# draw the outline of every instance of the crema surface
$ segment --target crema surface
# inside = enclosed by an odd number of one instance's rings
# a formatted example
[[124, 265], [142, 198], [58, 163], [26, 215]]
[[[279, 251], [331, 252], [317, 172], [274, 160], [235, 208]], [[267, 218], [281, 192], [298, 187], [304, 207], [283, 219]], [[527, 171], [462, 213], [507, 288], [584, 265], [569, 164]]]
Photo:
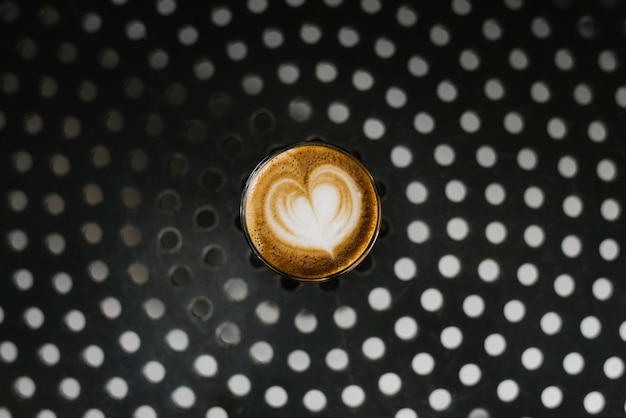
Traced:
[[251, 243], [258, 255], [271, 267], [285, 275], [306, 280], [324, 279], [351, 269], [364, 257], [376, 236], [380, 225], [380, 205], [372, 178], [365, 168], [351, 156], [336, 148], [320, 144], [301, 144], [273, 156], [261, 164], [251, 175], [244, 198], [243, 215], [244, 226]]

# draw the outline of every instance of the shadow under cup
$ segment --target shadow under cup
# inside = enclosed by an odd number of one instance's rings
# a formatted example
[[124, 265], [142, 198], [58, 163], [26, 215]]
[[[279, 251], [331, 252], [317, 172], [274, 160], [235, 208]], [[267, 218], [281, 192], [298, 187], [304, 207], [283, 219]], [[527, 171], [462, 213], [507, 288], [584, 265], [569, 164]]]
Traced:
[[354, 269], [368, 254], [375, 242], [381, 226], [382, 212], [380, 198], [373, 178], [364, 165], [348, 152], [336, 146], [321, 142], [303, 142], [286, 147], [270, 155], [258, 164], [249, 177], [243, 191], [240, 210], [243, 231], [254, 253], [270, 268], [282, 276], [302, 281], [321, 282], [337, 277]]

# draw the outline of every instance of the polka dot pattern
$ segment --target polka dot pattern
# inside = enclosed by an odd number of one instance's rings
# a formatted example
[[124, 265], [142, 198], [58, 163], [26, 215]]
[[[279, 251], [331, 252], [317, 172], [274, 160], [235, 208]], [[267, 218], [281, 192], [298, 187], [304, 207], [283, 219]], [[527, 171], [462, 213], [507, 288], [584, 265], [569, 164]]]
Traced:
[[[530, 1], [502, 0], [488, 5], [472, 0], [453, 0], [430, 7], [418, 3], [375, 0], [250, 0], [193, 6], [179, 0], [155, 0], [140, 9], [129, 0], [107, 0], [98, 5], [52, 1], [30, 5], [14, 0], [0, 0], [0, 26], [3, 32], [0, 68], [0, 132], [3, 163], [0, 254], [6, 278], [0, 297], [0, 394], [0, 417], [73, 415], [91, 418], [110, 416], [150, 417], [187, 415], [223, 418], [239, 416], [382, 415], [403, 418], [438, 416], [481, 418], [500, 416], [625, 416], [624, 381], [626, 322], [622, 307], [624, 259], [624, 117], [626, 98], [623, 45], [625, 5], [616, 0], [601, 0], [589, 10], [573, 1], [553, 0], [539, 6]], [[349, 275], [317, 285], [297, 283], [267, 270], [246, 245], [238, 212], [241, 189], [256, 163], [279, 146], [317, 138], [345, 147], [372, 170], [383, 204], [383, 224], [374, 250]]]

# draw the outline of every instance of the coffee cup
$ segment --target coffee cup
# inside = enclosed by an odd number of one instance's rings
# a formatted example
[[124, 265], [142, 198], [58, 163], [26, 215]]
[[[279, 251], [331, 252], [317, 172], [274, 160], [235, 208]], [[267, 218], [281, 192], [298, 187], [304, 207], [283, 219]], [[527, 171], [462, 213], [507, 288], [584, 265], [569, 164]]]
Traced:
[[302, 281], [322, 282], [351, 271], [364, 259], [374, 245], [380, 229], [382, 214], [380, 199], [373, 177], [362, 163], [342, 148], [320, 141], [309, 141], [294, 144], [276, 151], [262, 160], [252, 172], [244, 186], [240, 209], [241, 220], [244, 233], [254, 253], [270, 268], [283, 276]]

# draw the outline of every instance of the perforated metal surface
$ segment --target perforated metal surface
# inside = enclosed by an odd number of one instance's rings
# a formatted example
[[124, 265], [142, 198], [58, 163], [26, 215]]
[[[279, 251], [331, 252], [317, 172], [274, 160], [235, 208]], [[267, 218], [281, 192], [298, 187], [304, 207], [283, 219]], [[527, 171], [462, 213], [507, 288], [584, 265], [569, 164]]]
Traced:
[[[226, 3], [115, 0], [70, 2], [0, 2], [0, 125], [1, 169], [0, 417], [172, 417], [328, 416], [457, 417], [626, 416], [624, 365], [626, 342], [624, 224], [626, 89], [624, 37], [626, 6], [623, 1], [556, 1], [423, 2], [256, 0]], [[372, 172], [383, 195], [384, 229], [370, 256], [354, 273], [322, 285], [305, 285], [279, 278], [251, 256], [237, 218], [241, 188], [249, 172], [272, 148], [318, 136], [354, 152]]]

